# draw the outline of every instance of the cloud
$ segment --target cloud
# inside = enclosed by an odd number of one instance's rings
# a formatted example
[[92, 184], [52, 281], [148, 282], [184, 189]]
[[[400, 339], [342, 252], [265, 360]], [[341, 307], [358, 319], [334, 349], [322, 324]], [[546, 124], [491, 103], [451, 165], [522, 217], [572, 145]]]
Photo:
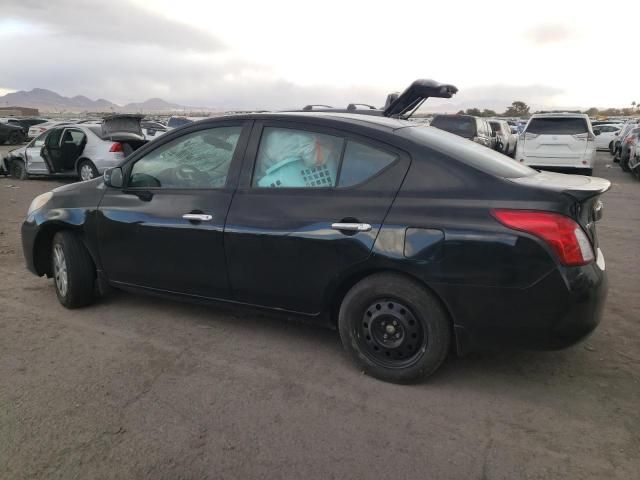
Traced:
[[565, 25], [557, 23], [547, 23], [538, 25], [527, 30], [524, 33], [525, 38], [536, 45], [541, 45], [561, 43], [568, 41], [578, 36], [576, 31]]
[[459, 93], [449, 101], [445, 102], [437, 101], [428, 102], [422, 111], [431, 112], [453, 112], [470, 108], [490, 109], [500, 112], [505, 110], [514, 101], [519, 100], [528, 104], [535, 110], [554, 104], [554, 99], [564, 93], [563, 89], [548, 85], [538, 84], [519, 86], [512, 86], [496, 84], [466, 88], [461, 88]]
[[219, 52], [225, 48], [221, 41], [207, 33], [184, 24], [162, 17], [123, 0], [105, 0], [101, 1], [83, 0], [4, 0], [2, 7], [2, 15], [6, 18], [12, 17], [20, 21], [32, 24], [36, 28], [44, 28], [52, 35], [69, 39], [74, 37], [83, 41], [99, 41], [129, 46], [142, 45], [160, 46], [171, 49], [183, 49], [202, 52]]

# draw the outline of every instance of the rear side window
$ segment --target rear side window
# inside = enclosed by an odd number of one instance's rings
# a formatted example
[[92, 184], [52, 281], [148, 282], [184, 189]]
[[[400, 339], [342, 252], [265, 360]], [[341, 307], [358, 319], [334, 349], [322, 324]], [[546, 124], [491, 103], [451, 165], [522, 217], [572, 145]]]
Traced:
[[475, 119], [471, 117], [466, 117], [450, 115], [451, 116], [436, 116], [432, 121], [431, 126], [468, 138], [474, 137], [476, 133]]
[[489, 122], [492, 132], [500, 132], [500, 124], [497, 122]]
[[555, 118], [549, 118], [541, 117], [539, 118], [533, 118], [526, 129], [526, 133], [549, 135], [572, 135], [586, 133], [588, 132], [588, 126], [586, 120], [583, 118], [569, 118], [565, 117]]
[[339, 186], [349, 186], [358, 184], [373, 176], [391, 164], [396, 160], [397, 156], [382, 150], [348, 140], [345, 152], [339, 179]]
[[49, 146], [59, 146], [62, 133], [63, 129], [53, 129], [50, 133], [46, 139], [46, 145]]
[[349, 187], [363, 182], [372, 177], [395, 161], [397, 156], [386, 151], [361, 143], [336, 136], [302, 130], [266, 127], [263, 132], [256, 161], [252, 183], [252, 187], [267, 188], [314, 188]]

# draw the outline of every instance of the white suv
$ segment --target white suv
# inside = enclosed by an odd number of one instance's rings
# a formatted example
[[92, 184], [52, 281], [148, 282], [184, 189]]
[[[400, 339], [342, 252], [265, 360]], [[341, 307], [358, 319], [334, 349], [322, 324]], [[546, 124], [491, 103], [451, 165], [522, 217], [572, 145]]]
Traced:
[[587, 175], [591, 175], [596, 156], [595, 137], [589, 117], [585, 114], [556, 113], [552, 114], [536, 114], [531, 117], [519, 139], [515, 157], [518, 161], [535, 168], [568, 171]]

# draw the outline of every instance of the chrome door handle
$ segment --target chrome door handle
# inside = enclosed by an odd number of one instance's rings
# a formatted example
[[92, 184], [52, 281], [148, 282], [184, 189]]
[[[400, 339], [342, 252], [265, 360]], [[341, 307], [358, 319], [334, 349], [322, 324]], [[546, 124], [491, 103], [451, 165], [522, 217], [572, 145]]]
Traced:
[[372, 229], [371, 225], [366, 223], [332, 223], [331, 228], [335, 230], [346, 231], [366, 232]]
[[203, 214], [198, 214], [188, 213], [190, 214], [186, 214], [182, 215], [182, 218], [186, 220], [193, 221], [211, 221], [213, 217], [211, 216], [213, 215]]

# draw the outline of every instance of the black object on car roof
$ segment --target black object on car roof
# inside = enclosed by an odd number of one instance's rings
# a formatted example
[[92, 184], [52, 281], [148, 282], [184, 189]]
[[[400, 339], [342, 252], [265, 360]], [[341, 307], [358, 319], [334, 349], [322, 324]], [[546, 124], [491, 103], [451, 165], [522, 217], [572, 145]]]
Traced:
[[326, 111], [342, 113], [357, 113], [366, 115], [383, 116], [397, 118], [409, 118], [429, 97], [446, 98], [450, 98], [459, 91], [455, 86], [448, 84], [442, 84], [432, 80], [426, 79], [419, 79], [414, 82], [401, 93], [393, 93], [389, 94], [384, 107], [380, 109], [367, 104], [350, 103], [346, 109], [342, 108], [335, 108], [325, 105], [307, 105], [301, 111]]

